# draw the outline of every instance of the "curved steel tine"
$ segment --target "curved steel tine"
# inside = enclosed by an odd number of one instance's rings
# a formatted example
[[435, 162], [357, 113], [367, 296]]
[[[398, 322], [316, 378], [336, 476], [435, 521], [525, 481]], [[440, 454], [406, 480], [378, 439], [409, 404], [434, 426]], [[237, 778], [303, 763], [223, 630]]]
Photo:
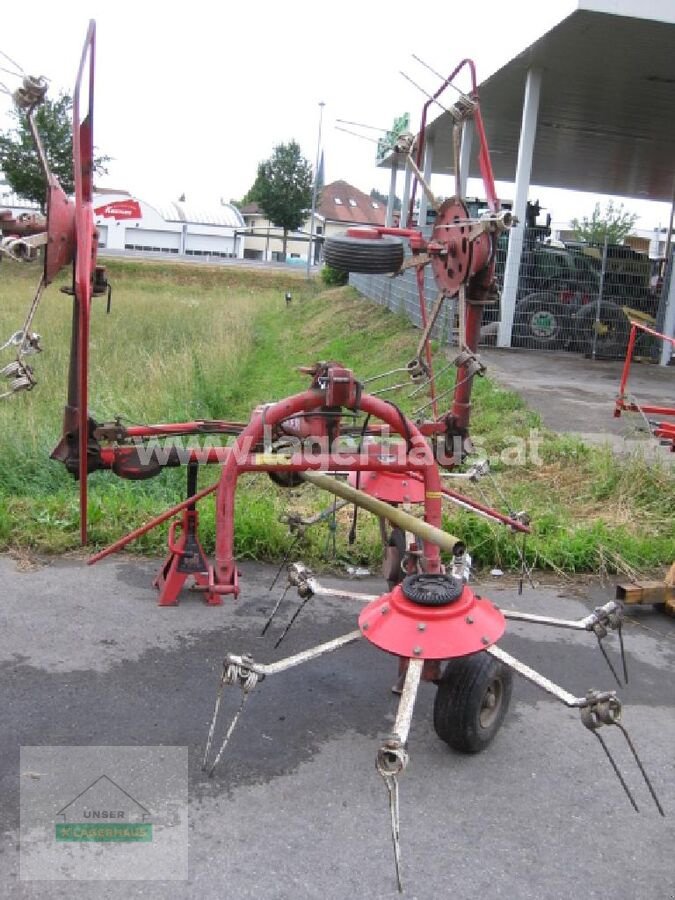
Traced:
[[279, 597], [260, 634], [261, 637], [265, 635], [280, 607], [291, 585], [289, 581]]
[[213, 776], [215, 769], [222, 757], [226, 749], [230, 739], [239, 719], [249, 695], [249, 691], [243, 691], [242, 698], [240, 704], [227, 730], [221, 745], [211, 766], [208, 770], [208, 777], [211, 778]]
[[223, 668], [223, 672], [217, 692], [216, 700], [205, 749], [202, 762], [202, 771], [206, 771], [210, 752], [218, 716], [223, 694], [226, 677], [226, 667], [224, 663]]
[[624, 686], [621, 681], [602, 643], [602, 639], [596, 635], [598, 641], [598, 645], [605, 660], [611, 672], [617, 683], [620, 687]]
[[665, 812], [658, 798], [651, 782], [639, 757], [635, 747], [624, 725], [618, 721], [613, 722], [620, 730], [624, 736], [651, 795], [661, 816], [665, 818]]
[[635, 811], [639, 813], [639, 808], [628, 786], [619, 769], [606, 744], [601, 735], [600, 735], [597, 730], [592, 732], [599, 741], [615, 773], [621, 784]]
[[628, 685], [628, 681], [627, 662], [625, 652], [623, 636], [623, 627], [622, 622], [617, 628], [620, 647], [621, 658], [622, 662], [623, 672], [625, 685]]
[[303, 599], [302, 602], [298, 607], [278, 639], [274, 645], [274, 649], [278, 648], [309, 600], [314, 595], [310, 594]]

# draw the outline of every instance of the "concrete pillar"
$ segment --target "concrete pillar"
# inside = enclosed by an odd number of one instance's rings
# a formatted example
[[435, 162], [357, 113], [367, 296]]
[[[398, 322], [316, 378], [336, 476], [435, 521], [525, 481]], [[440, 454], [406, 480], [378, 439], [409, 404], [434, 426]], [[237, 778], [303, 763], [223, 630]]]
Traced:
[[400, 227], [404, 228], [408, 227], [408, 217], [411, 188], [411, 169], [406, 166], [402, 202], [402, 206], [400, 218]]
[[385, 220], [385, 227], [392, 227], [393, 225], [394, 204], [396, 193], [396, 188], [398, 169], [398, 164], [394, 161], [391, 168], [390, 185]]
[[[672, 268], [675, 264], [675, 255], [671, 251], [670, 264], [670, 273], [669, 284], [664, 313], [663, 330], [663, 334], [670, 337], [675, 337], [675, 273]], [[668, 366], [673, 355], [673, 346], [667, 341], [662, 341], [660, 360], [659, 364], [662, 366]]]
[[[426, 139], [424, 151], [423, 176], [427, 184], [430, 185], [432, 172], [434, 145], [432, 141]], [[420, 188], [419, 190], [420, 202], [418, 222], [418, 227], [424, 227], [427, 221], [428, 199], [426, 193]]]
[[466, 197], [473, 143], [474, 133], [474, 125], [473, 121], [469, 120], [464, 123], [461, 143], [459, 160], [460, 176], [460, 189], [462, 197]]
[[510, 231], [501, 302], [501, 317], [497, 344], [501, 347], [510, 347], [525, 226], [525, 216], [530, 182], [542, 76], [541, 70], [529, 68], [526, 82], [517, 163], [513, 212], [520, 223]]

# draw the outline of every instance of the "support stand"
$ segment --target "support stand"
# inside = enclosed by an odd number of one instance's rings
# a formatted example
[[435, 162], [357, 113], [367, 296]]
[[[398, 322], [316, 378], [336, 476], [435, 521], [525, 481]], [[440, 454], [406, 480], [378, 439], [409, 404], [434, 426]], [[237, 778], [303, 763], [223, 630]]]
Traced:
[[[199, 588], [209, 588], [209, 564], [197, 536], [198, 514], [195, 503], [191, 503], [182, 511], [181, 518], [173, 521], [170, 526], [168, 537], [169, 554], [153, 584], [159, 591], [158, 606], [178, 605], [178, 598], [187, 578], [192, 577]], [[187, 467], [187, 497], [195, 496], [197, 488], [198, 463], [190, 462]], [[222, 599], [219, 595], [206, 592], [206, 602], [212, 605], [221, 605]], [[176, 541], [176, 529], [180, 529], [179, 537]]]

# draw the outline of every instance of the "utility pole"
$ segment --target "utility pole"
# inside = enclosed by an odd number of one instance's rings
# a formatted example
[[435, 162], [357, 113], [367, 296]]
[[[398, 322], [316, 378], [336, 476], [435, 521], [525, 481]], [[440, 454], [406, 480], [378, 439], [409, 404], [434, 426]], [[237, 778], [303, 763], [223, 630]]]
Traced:
[[312, 199], [312, 204], [310, 224], [310, 231], [307, 262], [307, 278], [309, 279], [310, 275], [314, 234], [314, 220], [316, 211], [318, 184], [318, 174], [320, 154], [322, 125], [323, 109], [325, 104], [322, 100], [319, 104], [320, 110], [315, 171]]

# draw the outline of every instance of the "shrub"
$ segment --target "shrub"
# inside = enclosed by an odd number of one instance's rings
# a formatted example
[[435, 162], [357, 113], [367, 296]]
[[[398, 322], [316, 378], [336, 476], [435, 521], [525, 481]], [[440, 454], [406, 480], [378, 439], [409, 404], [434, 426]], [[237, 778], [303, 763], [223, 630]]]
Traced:
[[339, 286], [348, 284], [349, 273], [334, 268], [325, 264], [321, 270], [321, 279], [326, 286]]

